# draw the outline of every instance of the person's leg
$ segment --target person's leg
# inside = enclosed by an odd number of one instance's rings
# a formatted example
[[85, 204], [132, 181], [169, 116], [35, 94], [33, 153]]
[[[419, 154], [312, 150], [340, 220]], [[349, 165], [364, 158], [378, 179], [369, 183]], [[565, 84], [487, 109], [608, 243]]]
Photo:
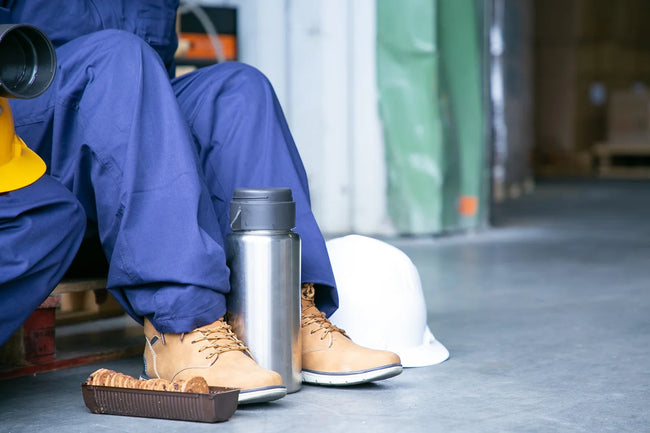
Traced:
[[0, 345], [4, 343], [25, 320], [47, 297], [58, 283], [72, 261], [81, 242], [85, 229], [85, 214], [80, 204], [69, 191], [46, 174], [34, 183], [18, 190], [0, 194], [0, 307], [3, 311], [0, 315]]
[[142, 40], [126, 32], [109, 30], [81, 37], [57, 49], [58, 69], [55, 81], [47, 92], [37, 99], [12, 101], [16, 130], [45, 160], [53, 177], [59, 180], [77, 196], [88, 215], [90, 228], [97, 231], [109, 263], [108, 288], [132, 317], [141, 322], [146, 315], [161, 332], [185, 332], [213, 322], [225, 314], [225, 295], [229, 290], [229, 276], [216, 217], [201, 175], [197, 169], [197, 157], [191, 136], [178, 106], [165, 69], [156, 53]]
[[302, 244], [302, 281], [316, 284], [318, 288], [316, 300], [320, 309], [329, 315], [336, 310], [338, 303], [334, 279], [324, 240], [310, 207], [310, 201], [307, 177], [299, 154], [288, 127], [282, 110], [271, 85], [264, 75], [253, 67], [235, 62], [231, 62], [203, 68], [175, 79], [173, 85], [181, 109], [187, 120], [198, 149], [202, 171], [205, 175], [219, 221], [221, 232], [224, 237], [230, 232], [228, 206], [236, 187], [287, 187], [291, 189], [296, 203], [296, 232], [300, 235]]
[[369, 349], [354, 344], [345, 333], [325, 319], [338, 307], [338, 298], [329, 258], [323, 238], [311, 210], [306, 174], [278, 101], [268, 80], [257, 69], [238, 63], [228, 63], [201, 69], [173, 80], [173, 84], [182, 110], [185, 114], [198, 147], [202, 169], [205, 174], [224, 238], [229, 231], [228, 206], [236, 187], [291, 187], [297, 207], [297, 231], [302, 239], [302, 320], [301, 324], [303, 381], [316, 384], [343, 385], [362, 383], [388, 378], [399, 374], [402, 369], [398, 355], [389, 352]]
[[210, 385], [241, 388], [240, 401], [272, 400], [286, 394], [279, 374], [260, 368], [247, 354], [246, 349], [220, 318], [226, 313], [225, 295], [229, 290], [229, 277], [219, 225], [198, 162], [198, 154], [160, 58], [144, 41], [127, 32], [108, 30], [85, 36], [67, 43], [57, 50], [59, 68], [53, 86], [36, 101], [13, 101], [16, 129], [28, 143], [38, 143], [35, 149], [47, 162], [54, 176], [73, 192], [84, 206], [90, 222], [97, 231], [109, 263], [108, 288], [130, 315], [145, 325], [144, 376], [181, 379], [193, 376], [204, 376]]

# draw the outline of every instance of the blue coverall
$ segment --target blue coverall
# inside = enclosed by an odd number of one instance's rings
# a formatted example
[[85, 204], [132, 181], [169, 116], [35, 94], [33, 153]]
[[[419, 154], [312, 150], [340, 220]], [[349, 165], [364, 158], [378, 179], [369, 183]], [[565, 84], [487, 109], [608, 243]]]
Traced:
[[86, 219], [82, 206], [69, 191], [47, 174], [32, 184], [17, 190], [0, 194], [0, 344], [1, 346], [49, 294], [61, 278], [75, 256], [84, 234]]
[[[236, 187], [291, 187], [297, 205], [296, 230], [302, 241], [302, 281], [319, 284], [316, 302], [328, 316], [336, 309], [338, 301], [334, 279], [323, 238], [312, 213], [306, 174], [272, 86], [257, 69], [237, 62], [218, 64], [170, 80], [174, 67], [173, 56], [177, 43], [174, 27], [177, 0], [67, 0], [63, 3], [46, 0], [9, 0], [0, 11], [0, 21], [35, 24], [51, 38], [57, 48], [58, 68], [54, 83], [45, 94], [32, 100], [11, 100], [17, 134], [46, 161], [50, 175], [71, 190], [86, 211], [89, 235], [98, 234], [109, 263], [108, 288], [129, 314], [140, 322], [146, 315], [159, 331], [179, 333], [213, 322], [225, 313], [230, 274], [225, 261], [224, 240], [229, 231], [228, 204]], [[40, 246], [36, 243], [28, 248], [38, 255]]]

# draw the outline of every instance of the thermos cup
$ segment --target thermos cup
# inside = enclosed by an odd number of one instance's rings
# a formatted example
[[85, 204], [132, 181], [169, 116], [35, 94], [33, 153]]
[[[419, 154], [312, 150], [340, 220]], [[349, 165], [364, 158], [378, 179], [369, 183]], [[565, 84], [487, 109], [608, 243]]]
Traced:
[[46, 91], [54, 79], [57, 64], [55, 49], [48, 37], [40, 30], [33, 26], [25, 24], [0, 24], [0, 97], [29, 99], [38, 96]]
[[231, 292], [228, 300], [229, 322], [238, 336], [249, 348], [259, 366], [278, 372], [282, 377], [288, 393], [299, 391], [301, 384], [300, 306], [301, 243], [299, 235], [291, 230], [295, 227], [295, 205], [290, 188], [240, 188], [235, 190], [230, 206], [230, 225], [233, 232], [227, 236], [227, 260], [230, 271]]

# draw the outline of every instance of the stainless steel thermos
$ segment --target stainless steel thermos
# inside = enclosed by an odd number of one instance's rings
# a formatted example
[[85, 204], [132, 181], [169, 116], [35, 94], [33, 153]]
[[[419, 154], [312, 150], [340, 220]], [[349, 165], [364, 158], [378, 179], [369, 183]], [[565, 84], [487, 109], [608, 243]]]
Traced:
[[291, 230], [295, 227], [295, 205], [290, 188], [240, 188], [235, 190], [230, 206], [230, 225], [233, 232], [227, 236], [227, 260], [230, 271], [231, 292], [228, 299], [229, 322], [239, 337], [248, 346], [258, 365], [280, 373], [289, 393], [299, 391], [301, 384], [300, 306], [301, 243], [299, 235]]

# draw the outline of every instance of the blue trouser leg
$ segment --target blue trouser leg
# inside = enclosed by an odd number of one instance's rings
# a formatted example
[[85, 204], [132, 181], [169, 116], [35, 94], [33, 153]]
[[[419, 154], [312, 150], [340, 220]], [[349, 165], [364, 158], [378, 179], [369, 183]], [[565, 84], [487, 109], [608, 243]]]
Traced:
[[51, 292], [61, 279], [74, 257], [84, 234], [86, 220], [82, 207], [69, 191], [46, 174], [33, 184], [15, 191], [0, 194], [0, 345], [4, 343], [11, 335]]
[[338, 303], [334, 279], [324, 240], [310, 208], [310, 199], [306, 173], [280, 106], [271, 85], [264, 75], [250, 66], [233, 62], [204, 68], [172, 80], [180, 107], [186, 118], [199, 149], [202, 170], [207, 180], [224, 238], [229, 233], [228, 206], [235, 187], [290, 187], [297, 205], [296, 230], [302, 240], [302, 281], [320, 284], [317, 301], [320, 308], [329, 315], [334, 312]]
[[163, 65], [155, 52], [143, 41], [130, 33], [108, 30], [75, 39], [57, 49], [58, 69], [54, 83], [45, 94], [33, 100], [12, 101], [17, 132], [44, 158], [52, 174], [75, 194], [86, 210], [91, 229], [96, 229], [109, 263], [108, 288], [131, 316], [140, 321], [146, 315], [162, 332], [185, 332], [214, 321], [225, 313], [225, 295], [229, 289], [229, 276], [216, 216], [204, 181], [197, 167], [198, 155]]

